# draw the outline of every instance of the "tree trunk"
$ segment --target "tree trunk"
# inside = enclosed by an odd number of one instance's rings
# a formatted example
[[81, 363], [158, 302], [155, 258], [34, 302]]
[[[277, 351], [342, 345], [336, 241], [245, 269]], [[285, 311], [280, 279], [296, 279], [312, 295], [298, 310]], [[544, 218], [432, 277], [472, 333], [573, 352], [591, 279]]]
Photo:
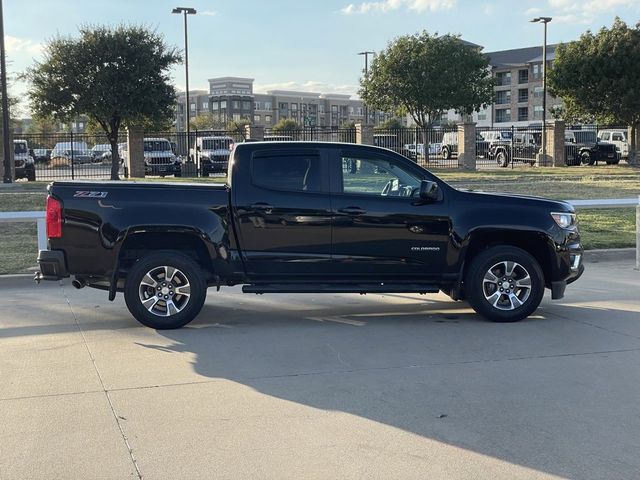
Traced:
[[111, 180], [120, 180], [119, 173], [120, 163], [120, 159], [118, 145], [118, 138], [117, 133], [109, 137], [111, 148], [112, 153], [111, 176]]
[[629, 129], [630, 131], [629, 148], [629, 152], [627, 162], [629, 165], [638, 166], [638, 155], [637, 148], [638, 150], [637, 139], [637, 133], [638, 125], [634, 122]]

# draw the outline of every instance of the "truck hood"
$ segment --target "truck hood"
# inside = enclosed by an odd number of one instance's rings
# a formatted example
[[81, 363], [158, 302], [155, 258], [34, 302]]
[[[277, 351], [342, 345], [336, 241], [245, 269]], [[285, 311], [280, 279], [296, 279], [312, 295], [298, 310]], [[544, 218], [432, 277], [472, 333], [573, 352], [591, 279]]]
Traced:
[[482, 202], [483, 204], [494, 203], [497, 205], [503, 205], [507, 202], [520, 205], [526, 207], [546, 209], [557, 212], [568, 212], [572, 213], [575, 211], [573, 206], [566, 201], [554, 200], [542, 197], [517, 194], [502, 192], [488, 192], [476, 191], [465, 189], [459, 189], [458, 191], [463, 194], [466, 200], [474, 202], [475, 201]]
[[173, 152], [169, 151], [157, 151], [153, 152], [144, 152], [144, 157], [147, 158], [168, 158], [173, 157]]
[[228, 156], [230, 155], [230, 151], [226, 149], [215, 149], [213, 150], [202, 150], [201, 153], [202, 156], [209, 156], [207, 157], [216, 156]]

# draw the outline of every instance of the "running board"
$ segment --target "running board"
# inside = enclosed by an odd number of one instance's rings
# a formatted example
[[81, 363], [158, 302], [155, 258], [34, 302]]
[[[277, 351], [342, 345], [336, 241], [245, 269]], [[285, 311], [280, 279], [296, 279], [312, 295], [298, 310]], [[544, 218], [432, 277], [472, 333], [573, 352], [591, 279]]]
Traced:
[[258, 284], [246, 285], [241, 288], [244, 293], [254, 293], [258, 294], [267, 293], [357, 293], [361, 294], [372, 293], [417, 293], [422, 294], [439, 292], [439, 288], [433, 285], [423, 284], [380, 283], [370, 284], [359, 283], [357, 284], [342, 284], [319, 283], [315, 284], [311, 283], [303, 284]]

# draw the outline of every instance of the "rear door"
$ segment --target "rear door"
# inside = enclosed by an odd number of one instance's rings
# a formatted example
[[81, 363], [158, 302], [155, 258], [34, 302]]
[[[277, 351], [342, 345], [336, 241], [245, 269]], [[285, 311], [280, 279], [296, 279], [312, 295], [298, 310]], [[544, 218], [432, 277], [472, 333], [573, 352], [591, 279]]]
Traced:
[[293, 148], [289, 145], [285, 148], [269, 148], [253, 150], [250, 158], [243, 158], [234, 165], [232, 191], [235, 208], [236, 222], [244, 263], [248, 274], [254, 277], [274, 279], [285, 276], [288, 281], [292, 276], [309, 277], [326, 274], [329, 270], [331, 249], [331, 213], [328, 171], [328, 158], [321, 148], [303, 147]]

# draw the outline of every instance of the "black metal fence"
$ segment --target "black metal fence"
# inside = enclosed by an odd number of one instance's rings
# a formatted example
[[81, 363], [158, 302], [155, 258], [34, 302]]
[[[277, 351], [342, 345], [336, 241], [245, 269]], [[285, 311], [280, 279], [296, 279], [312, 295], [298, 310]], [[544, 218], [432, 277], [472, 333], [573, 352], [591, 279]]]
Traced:
[[[109, 179], [111, 171], [111, 147], [105, 135], [93, 135], [68, 132], [67, 133], [29, 134], [15, 134], [13, 141], [17, 177], [22, 175], [32, 180], [30, 165], [32, 161], [35, 180], [78, 179]], [[119, 171], [121, 176], [127, 176], [123, 161], [119, 163]], [[119, 148], [126, 148], [124, 136]]]
[[265, 128], [264, 137], [264, 141], [316, 141], [333, 142], [356, 143], [356, 128], [348, 128], [309, 126], [308, 127], [300, 128], [294, 130], [280, 131], [276, 131], [270, 128]]

